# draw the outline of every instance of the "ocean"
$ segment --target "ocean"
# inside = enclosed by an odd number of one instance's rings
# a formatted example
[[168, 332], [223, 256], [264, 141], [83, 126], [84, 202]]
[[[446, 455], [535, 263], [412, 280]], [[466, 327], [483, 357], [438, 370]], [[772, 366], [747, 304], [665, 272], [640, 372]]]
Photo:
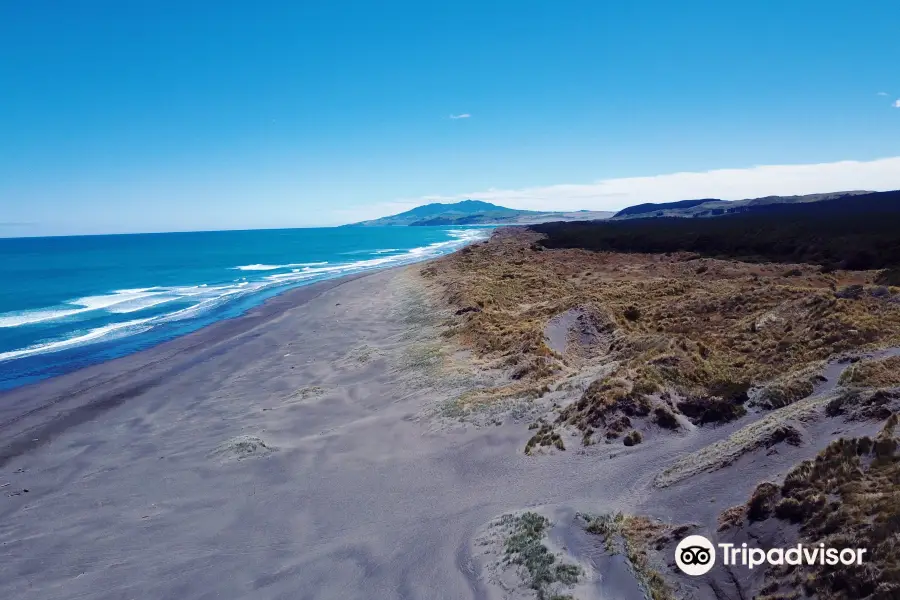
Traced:
[[486, 228], [406, 227], [360, 227], [57, 237], [0, 239], [0, 389], [12, 388], [144, 349], [223, 319], [232, 318], [287, 289], [340, 276], [415, 262], [448, 253], [489, 234]]

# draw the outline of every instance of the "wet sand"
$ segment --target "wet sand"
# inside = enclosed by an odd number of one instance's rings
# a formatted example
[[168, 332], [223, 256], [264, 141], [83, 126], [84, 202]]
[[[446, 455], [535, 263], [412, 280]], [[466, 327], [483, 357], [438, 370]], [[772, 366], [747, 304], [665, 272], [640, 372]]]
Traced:
[[[414, 370], [401, 367], [415, 340], [428, 335], [427, 328], [411, 323], [406, 311], [416, 291], [407, 267], [344, 280], [317, 284], [282, 295], [249, 313], [137, 354], [0, 395], [0, 486], [0, 536], [0, 598], [116, 599], [141, 598], [489, 599], [506, 597], [485, 578], [484, 563], [473, 543], [489, 521], [507, 512], [533, 507], [564, 521], [576, 512], [642, 512], [676, 523], [693, 522], [712, 528], [719, 511], [744, 501], [758, 482], [815, 453], [827, 440], [784, 449], [778, 455], [749, 457], [733, 469], [718, 471], [663, 489], [654, 487], [654, 478], [674, 457], [727, 436], [748, 421], [657, 439], [633, 448], [600, 444], [583, 449], [573, 437], [566, 452], [527, 457], [522, 451], [530, 433], [520, 421], [486, 427], [435, 428], [429, 415], [445, 398], [439, 387], [426, 387]], [[595, 584], [598, 597], [631, 598], [636, 587], [616, 576]], [[580, 537], [578, 552], [593, 552]], [[712, 597], [712, 591], [698, 588], [699, 597]]]

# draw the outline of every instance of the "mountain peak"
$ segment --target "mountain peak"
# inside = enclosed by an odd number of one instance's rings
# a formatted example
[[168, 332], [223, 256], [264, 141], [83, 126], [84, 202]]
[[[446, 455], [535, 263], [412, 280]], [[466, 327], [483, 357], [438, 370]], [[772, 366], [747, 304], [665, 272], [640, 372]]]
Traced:
[[423, 216], [449, 212], [457, 212], [463, 214], [470, 214], [488, 211], [494, 212], [496, 211], [505, 212], [514, 210], [487, 202], [471, 199], [468, 199], [453, 203], [431, 203], [426, 205], [420, 206], [394, 216], [416, 215]]
[[585, 211], [577, 212], [530, 211], [513, 209], [474, 199], [466, 199], [455, 203], [431, 203], [394, 215], [353, 224], [357, 226], [445, 226], [450, 225], [517, 224], [543, 222], [550, 220], [566, 220], [592, 218], [608, 218], [611, 213]]

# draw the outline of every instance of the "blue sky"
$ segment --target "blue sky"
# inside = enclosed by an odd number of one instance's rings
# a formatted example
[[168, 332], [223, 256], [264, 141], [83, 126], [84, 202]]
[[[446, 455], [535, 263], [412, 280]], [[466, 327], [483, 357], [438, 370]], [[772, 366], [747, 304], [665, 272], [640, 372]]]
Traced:
[[[325, 225], [378, 216], [426, 201], [481, 197], [524, 208], [613, 209], [639, 201], [667, 200], [671, 194], [707, 195], [833, 191], [832, 185], [868, 188], [900, 187], [900, 162], [887, 160], [900, 152], [900, 82], [899, 5], [894, 1], [812, 1], [476, 2], [224, 2], [87, 0], [55, 3], [0, 1], [0, 236]], [[802, 165], [807, 170], [750, 169], [757, 165]]]

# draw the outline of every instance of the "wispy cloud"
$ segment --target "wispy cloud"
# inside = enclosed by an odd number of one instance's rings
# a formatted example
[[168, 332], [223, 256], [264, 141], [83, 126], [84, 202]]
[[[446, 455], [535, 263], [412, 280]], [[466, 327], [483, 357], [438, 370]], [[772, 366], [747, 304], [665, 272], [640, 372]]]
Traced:
[[455, 115], [452, 114], [448, 117], [451, 119], [467, 119], [471, 117], [472, 116], [468, 113], [461, 113], [463, 114]]
[[738, 169], [723, 169], [700, 172], [685, 172], [643, 177], [608, 179], [586, 184], [564, 184], [518, 189], [490, 189], [450, 195], [434, 195], [400, 199], [393, 202], [362, 207], [351, 212], [365, 213], [367, 218], [392, 214], [423, 204], [434, 202], [454, 202], [469, 198], [484, 200], [512, 208], [536, 210], [618, 210], [634, 204], [704, 198], [738, 199], [780, 195], [798, 195], [839, 191], [861, 190], [882, 191], [900, 189], [900, 156], [866, 162], [856, 161], [798, 165], [772, 165]]
[[887, 96], [890, 95], [886, 92], [878, 92], [877, 95], [880, 96]]

